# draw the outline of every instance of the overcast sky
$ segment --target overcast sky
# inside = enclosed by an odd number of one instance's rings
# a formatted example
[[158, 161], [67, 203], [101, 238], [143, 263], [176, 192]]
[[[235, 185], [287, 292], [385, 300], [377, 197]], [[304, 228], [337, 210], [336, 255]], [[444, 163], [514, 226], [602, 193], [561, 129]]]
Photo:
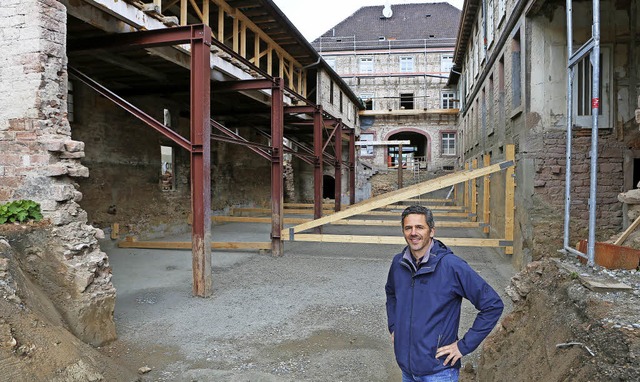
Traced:
[[[353, 14], [355, 11], [364, 6], [384, 5], [386, 1], [382, 0], [273, 0], [276, 4], [294, 24], [301, 33], [305, 36], [307, 40], [312, 41], [341, 21]], [[390, 3], [393, 10], [393, 4], [440, 2], [446, 2], [436, 0], [432, 1], [410, 0], [391, 0]], [[446, 0], [456, 8], [461, 9], [463, 4], [463, 0]]]

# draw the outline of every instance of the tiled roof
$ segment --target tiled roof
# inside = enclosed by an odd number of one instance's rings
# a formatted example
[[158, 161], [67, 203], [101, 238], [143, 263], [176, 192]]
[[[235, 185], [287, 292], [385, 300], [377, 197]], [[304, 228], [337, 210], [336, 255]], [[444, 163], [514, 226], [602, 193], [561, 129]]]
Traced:
[[353, 50], [355, 42], [359, 49], [377, 49], [382, 47], [403, 48], [425, 45], [430, 46], [450, 46], [454, 48], [460, 20], [461, 11], [450, 4], [444, 3], [427, 3], [399, 4], [391, 5], [392, 15], [389, 19], [383, 16], [383, 6], [369, 6], [361, 8], [312, 42], [313, 46], [320, 51], [331, 50]]

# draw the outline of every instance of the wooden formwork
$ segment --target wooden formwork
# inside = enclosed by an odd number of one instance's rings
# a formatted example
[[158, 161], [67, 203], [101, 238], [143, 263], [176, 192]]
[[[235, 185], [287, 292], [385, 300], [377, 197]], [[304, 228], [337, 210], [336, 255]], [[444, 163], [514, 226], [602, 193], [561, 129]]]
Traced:
[[[468, 217], [473, 226], [482, 227], [488, 234], [489, 215], [489, 175], [506, 170], [505, 193], [505, 227], [504, 238], [474, 238], [438, 237], [442, 241], [451, 246], [503, 247], [508, 255], [513, 253], [515, 178], [514, 180], [515, 151], [513, 145], [507, 145], [505, 152], [505, 161], [491, 165], [488, 155], [483, 159], [483, 167], [479, 169], [477, 160], [465, 164], [465, 170], [427, 181], [371, 198], [367, 200], [351, 206], [347, 209], [307, 222], [302, 223], [282, 231], [281, 236], [283, 240], [346, 243], [362, 243], [405, 244], [404, 237], [312, 234], [303, 232], [327, 224], [336, 224], [336, 222], [352, 222], [341, 224], [382, 225], [399, 224], [388, 221], [354, 220], [347, 219], [359, 215], [387, 216], [388, 212], [375, 210], [408, 200], [413, 200], [420, 195], [464, 183], [464, 196], [465, 210], [470, 212], [434, 212], [434, 216]], [[482, 222], [477, 221], [477, 178], [483, 178], [483, 201]], [[446, 221], [439, 221], [437, 226], [443, 226]], [[398, 216], [397, 212], [390, 215]]]

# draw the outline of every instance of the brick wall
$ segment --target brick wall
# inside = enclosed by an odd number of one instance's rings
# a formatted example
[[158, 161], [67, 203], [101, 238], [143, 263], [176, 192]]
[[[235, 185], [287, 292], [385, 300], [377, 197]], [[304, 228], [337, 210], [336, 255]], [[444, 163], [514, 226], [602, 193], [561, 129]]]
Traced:
[[85, 224], [86, 214], [77, 203], [83, 197], [74, 184], [77, 178], [88, 176], [88, 171], [78, 160], [84, 156], [84, 143], [71, 139], [71, 132], [66, 113], [67, 80], [65, 47], [66, 39], [66, 11], [60, 3], [54, 0], [4, 0], [0, 12], [0, 48], [3, 52], [0, 63], [0, 203], [17, 199], [31, 199], [40, 203], [45, 217], [50, 221], [50, 235], [43, 251], [31, 264], [21, 264], [27, 272], [33, 272], [36, 280], [58, 308], [72, 332], [85, 341], [97, 345], [115, 339], [113, 309], [115, 301], [115, 290], [110, 282], [111, 276], [107, 256], [100, 250], [97, 240], [103, 232]]

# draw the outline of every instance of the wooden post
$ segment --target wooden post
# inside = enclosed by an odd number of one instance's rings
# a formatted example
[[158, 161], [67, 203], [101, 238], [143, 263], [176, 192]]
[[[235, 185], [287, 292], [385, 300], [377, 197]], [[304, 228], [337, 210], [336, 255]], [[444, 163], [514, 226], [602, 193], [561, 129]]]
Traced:
[[111, 233], [110, 238], [113, 240], [119, 239], [119, 223], [112, 223], [111, 228]]
[[[470, 179], [471, 185], [471, 211], [472, 215], [470, 218], [471, 221], [476, 222], [477, 220], [477, 182], [475, 178], [471, 180]], [[473, 159], [472, 162], [472, 169], [477, 169], [478, 167], [478, 163], [477, 159]]]
[[403, 188], [402, 159], [402, 155], [403, 145], [399, 143], [398, 166], [398, 189], [399, 189]]
[[180, 25], [182, 26], [186, 26], [187, 24], [187, 0], [181, 0], [180, 3]]
[[[490, 175], [488, 174], [483, 177], [484, 182], [483, 187], [483, 222], [485, 225], [483, 228], [483, 232], [488, 235], [490, 231], [489, 223], [490, 225]], [[485, 153], [483, 157], [483, 167], [489, 167], [491, 159], [489, 153]]]
[[[513, 242], [514, 236], [514, 225], [515, 203], [515, 146], [511, 144], [506, 146], [506, 161], [513, 161], [514, 165], [506, 169], [505, 194], [505, 241], [509, 241]], [[505, 249], [505, 254], [513, 255], [513, 246], [507, 246]]]
[[[463, 194], [463, 201], [465, 209], [465, 211], [469, 212], [469, 193], [468, 180], [467, 180], [462, 184], [464, 185]], [[468, 172], [469, 168], [469, 164], [467, 161], [465, 164], [465, 172]]]

